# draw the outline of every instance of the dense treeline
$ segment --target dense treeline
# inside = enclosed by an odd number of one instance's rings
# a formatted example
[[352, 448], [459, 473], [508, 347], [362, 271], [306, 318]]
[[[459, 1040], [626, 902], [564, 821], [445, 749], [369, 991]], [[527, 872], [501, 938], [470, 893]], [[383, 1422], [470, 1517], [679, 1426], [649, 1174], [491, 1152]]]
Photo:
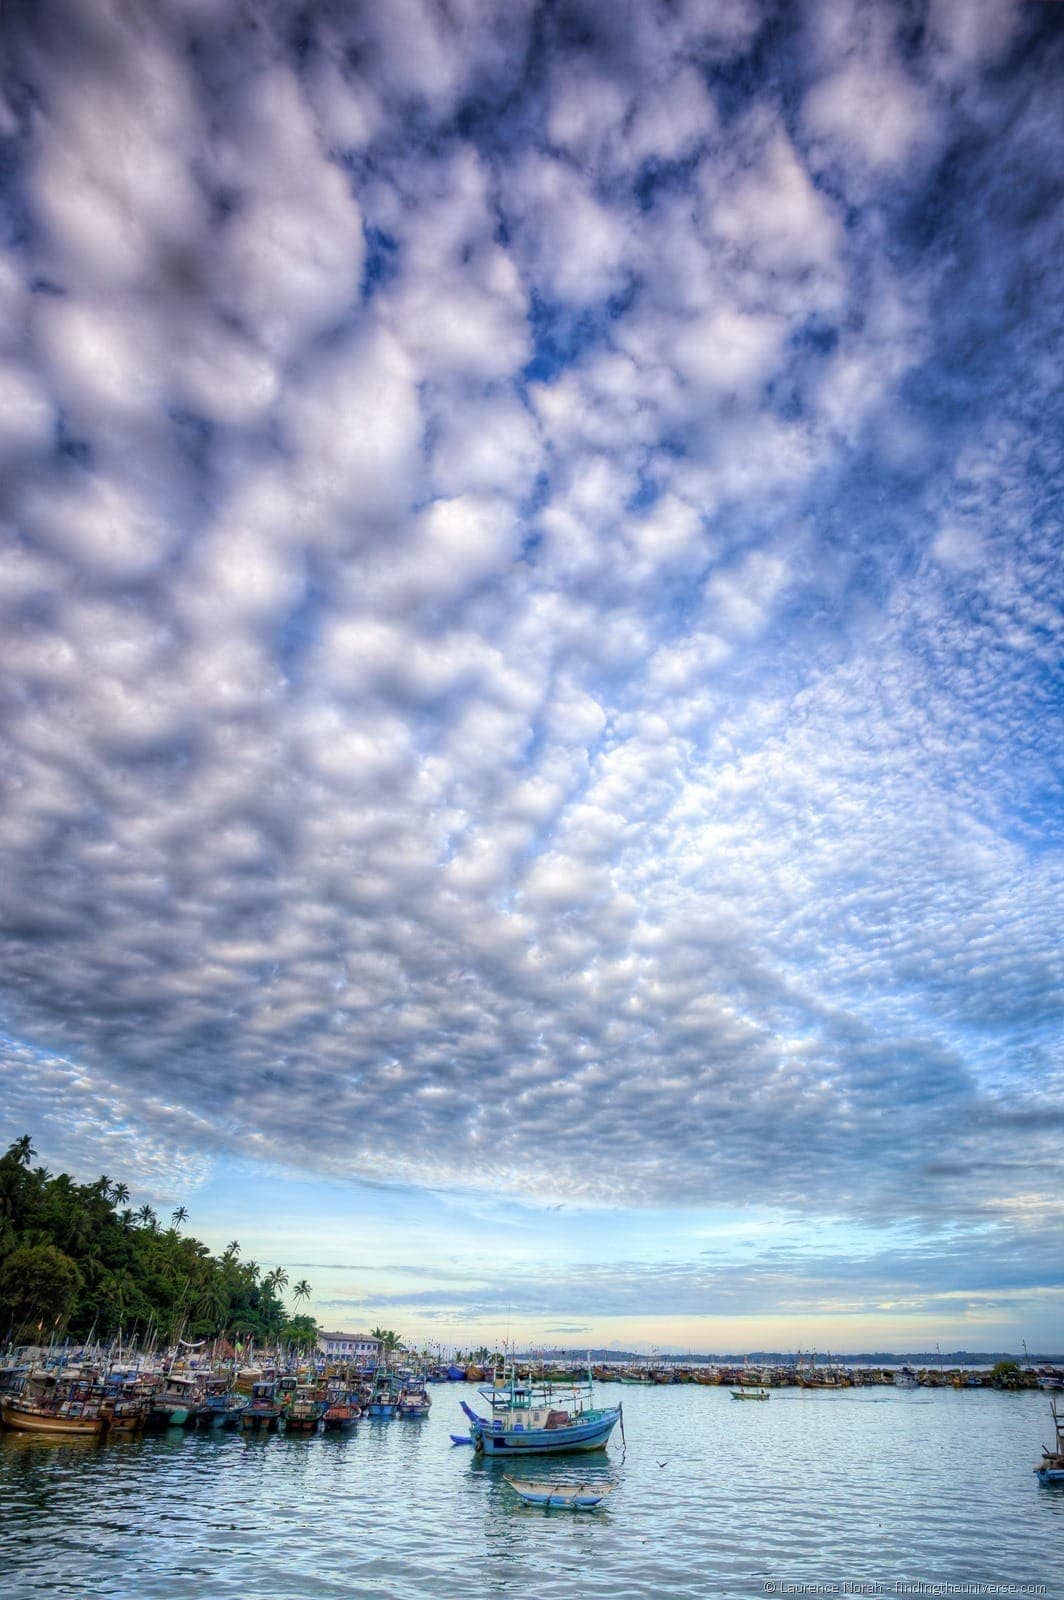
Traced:
[[[310, 1345], [317, 1333], [311, 1317], [288, 1311], [282, 1298], [289, 1279], [280, 1267], [266, 1273], [253, 1261], [241, 1259], [238, 1241], [231, 1242], [221, 1256], [213, 1256], [206, 1245], [181, 1231], [189, 1215], [183, 1205], [175, 1209], [165, 1227], [151, 1206], [129, 1207], [129, 1187], [104, 1175], [89, 1184], [78, 1184], [65, 1172], [55, 1176], [32, 1162], [36, 1153], [28, 1134], [15, 1142], [0, 1159], [0, 1342], [50, 1340], [55, 1334], [110, 1340], [120, 1333], [128, 1341], [165, 1343], [178, 1337], [197, 1339], [225, 1335], [230, 1339]], [[291, 1288], [296, 1307], [309, 1296], [310, 1286], [304, 1280]]]

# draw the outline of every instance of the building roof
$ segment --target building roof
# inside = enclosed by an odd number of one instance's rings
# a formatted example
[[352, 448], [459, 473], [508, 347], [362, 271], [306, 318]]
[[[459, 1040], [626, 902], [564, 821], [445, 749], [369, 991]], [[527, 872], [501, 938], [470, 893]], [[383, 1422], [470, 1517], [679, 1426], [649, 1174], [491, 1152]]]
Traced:
[[353, 1332], [319, 1330], [317, 1338], [327, 1340], [341, 1340], [353, 1342], [380, 1344], [382, 1341], [369, 1334]]

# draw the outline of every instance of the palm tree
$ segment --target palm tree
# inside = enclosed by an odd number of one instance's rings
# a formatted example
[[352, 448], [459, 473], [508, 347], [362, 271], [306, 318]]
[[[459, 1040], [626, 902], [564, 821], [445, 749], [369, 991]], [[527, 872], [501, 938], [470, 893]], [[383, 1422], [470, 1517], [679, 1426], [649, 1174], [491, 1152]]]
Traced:
[[118, 1205], [123, 1205], [128, 1201], [130, 1194], [129, 1188], [125, 1183], [120, 1181], [111, 1186], [111, 1198], [113, 1202]]
[[227, 1246], [224, 1253], [224, 1258], [231, 1260], [235, 1260], [240, 1254], [240, 1245], [238, 1240], [231, 1240]]
[[153, 1231], [157, 1228], [158, 1220], [157, 1215], [153, 1209], [149, 1204], [143, 1204], [136, 1214], [137, 1218], [144, 1226], [150, 1227]]
[[217, 1328], [221, 1327], [229, 1309], [230, 1298], [228, 1289], [220, 1275], [212, 1274], [202, 1288], [197, 1305], [198, 1313]]
[[17, 1139], [9, 1148], [7, 1154], [12, 1157], [18, 1165], [28, 1168], [31, 1160], [37, 1153], [33, 1145], [31, 1136], [27, 1134]]
[[388, 1355], [404, 1349], [404, 1344], [401, 1336], [395, 1330], [378, 1328], [372, 1329], [372, 1337], [381, 1341], [383, 1354]]
[[181, 1205], [172, 1212], [172, 1222], [175, 1228], [179, 1228], [181, 1224], [187, 1220], [189, 1214], [187, 1208], [183, 1205]]
[[289, 1277], [283, 1267], [277, 1266], [265, 1277], [264, 1286], [275, 1291], [286, 1286], [289, 1281]]
[[311, 1294], [311, 1287], [306, 1279], [302, 1279], [294, 1286], [293, 1293], [296, 1301], [307, 1301]]

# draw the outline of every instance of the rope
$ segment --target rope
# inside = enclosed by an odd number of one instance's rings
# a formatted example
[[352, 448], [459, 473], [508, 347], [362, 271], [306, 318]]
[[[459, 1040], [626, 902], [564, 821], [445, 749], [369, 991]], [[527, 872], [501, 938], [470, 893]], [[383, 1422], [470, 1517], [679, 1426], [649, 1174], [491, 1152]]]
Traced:
[[623, 1414], [623, 1403], [618, 1406], [622, 1440], [622, 1454], [621, 1463], [624, 1464], [626, 1457], [626, 1441]]

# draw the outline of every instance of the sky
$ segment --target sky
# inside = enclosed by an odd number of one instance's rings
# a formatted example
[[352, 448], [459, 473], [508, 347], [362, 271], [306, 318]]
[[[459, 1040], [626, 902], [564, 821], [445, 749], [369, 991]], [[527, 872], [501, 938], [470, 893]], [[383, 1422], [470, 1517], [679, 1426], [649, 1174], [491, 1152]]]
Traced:
[[1064, 7], [1027, 0], [766, 4], [756, 0], [311, 0], [11, 0], [0, 31], [0, 1137], [30, 1132], [49, 1167], [125, 1179], [138, 1201], [188, 1206], [192, 1231], [312, 1282], [311, 1311], [331, 1327], [393, 1326], [415, 1340], [705, 1348], [1064, 1348], [1060, 814]]

